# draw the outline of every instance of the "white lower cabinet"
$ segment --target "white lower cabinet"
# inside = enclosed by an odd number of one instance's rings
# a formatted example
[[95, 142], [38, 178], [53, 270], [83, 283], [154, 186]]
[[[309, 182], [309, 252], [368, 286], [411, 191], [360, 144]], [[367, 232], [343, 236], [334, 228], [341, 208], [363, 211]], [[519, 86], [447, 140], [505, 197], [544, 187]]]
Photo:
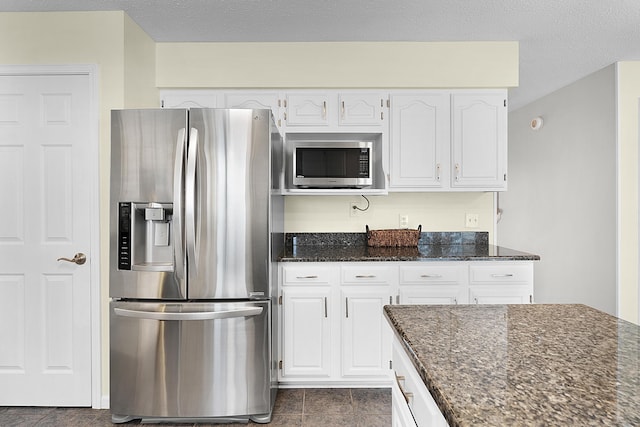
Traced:
[[279, 339], [280, 359], [279, 381], [284, 385], [309, 386], [388, 386], [392, 385], [391, 352], [392, 331], [383, 314], [385, 304], [514, 304], [533, 302], [533, 261], [446, 261], [441, 262], [307, 262], [281, 263], [280, 268], [280, 317], [282, 325]]
[[395, 380], [392, 389], [392, 426], [405, 427], [410, 426], [427, 427], [444, 427], [448, 425], [437, 405], [409, 358], [400, 340], [394, 335], [392, 356]]
[[469, 302], [473, 304], [520, 304], [533, 303], [533, 262], [527, 261], [514, 261], [510, 262], [483, 262], [471, 263], [469, 267]]
[[332, 291], [329, 286], [311, 286], [300, 286], [286, 287], [282, 289], [283, 311], [282, 319], [283, 327], [283, 361], [286, 361], [281, 366], [283, 376], [305, 378], [329, 378], [331, 374], [331, 351], [332, 347], [331, 320], [329, 313]]

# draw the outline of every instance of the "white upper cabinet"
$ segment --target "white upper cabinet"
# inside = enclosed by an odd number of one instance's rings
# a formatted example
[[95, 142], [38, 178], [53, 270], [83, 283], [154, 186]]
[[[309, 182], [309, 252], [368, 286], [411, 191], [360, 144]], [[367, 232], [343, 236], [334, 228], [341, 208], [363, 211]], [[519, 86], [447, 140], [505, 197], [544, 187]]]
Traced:
[[339, 93], [339, 119], [338, 121], [340, 126], [373, 126], [380, 127], [385, 122], [384, 111], [384, 105], [386, 98], [386, 94], [374, 93]]
[[446, 188], [448, 183], [449, 161], [449, 92], [430, 92], [422, 93], [392, 94], [390, 98], [390, 138], [391, 142], [390, 151], [390, 166], [389, 191], [415, 191], [419, 189], [437, 189]]
[[220, 92], [213, 90], [165, 90], [160, 93], [161, 100], [160, 104], [162, 108], [216, 108], [220, 106], [219, 101], [222, 97]]
[[452, 141], [451, 164], [453, 174], [451, 184], [452, 188], [496, 190], [505, 190], [507, 186], [507, 120], [506, 91], [464, 91], [452, 93], [452, 116], [451, 137]]
[[238, 108], [261, 109], [271, 109], [276, 123], [279, 128], [282, 126], [281, 114], [281, 107], [282, 101], [278, 92], [274, 92], [260, 91], [256, 92], [234, 91], [224, 93], [224, 108]]
[[294, 128], [303, 127], [318, 127], [328, 131], [349, 131], [347, 127], [367, 127], [369, 131], [382, 132], [381, 128], [386, 122], [384, 107], [387, 97], [385, 93], [355, 91], [351, 92], [327, 92], [311, 91], [309, 92], [290, 92], [286, 94], [286, 126]]
[[330, 96], [326, 94], [308, 93], [288, 93], [286, 96], [286, 111], [285, 120], [287, 126], [322, 126], [327, 127], [330, 123], [330, 115], [334, 114], [334, 110], [337, 106], [334, 100], [335, 96]]

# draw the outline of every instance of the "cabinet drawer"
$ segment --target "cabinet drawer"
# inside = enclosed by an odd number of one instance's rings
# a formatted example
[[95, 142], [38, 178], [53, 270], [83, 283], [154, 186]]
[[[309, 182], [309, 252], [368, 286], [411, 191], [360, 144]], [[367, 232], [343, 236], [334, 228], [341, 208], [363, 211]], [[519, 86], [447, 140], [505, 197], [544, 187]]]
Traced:
[[490, 264], [470, 264], [470, 284], [501, 283], [533, 283], [533, 267], [532, 263], [494, 263]]
[[432, 283], [436, 284], [457, 283], [464, 282], [464, 278], [466, 271], [465, 266], [453, 265], [449, 266], [408, 266], [400, 267], [400, 284], [419, 284]]
[[331, 278], [331, 269], [327, 266], [315, 266], [306, 265], [302, 266], [287, 266], [283, 267], [283, 284], [317, 283], [329, 283]]
[[370, 265], [358, 263], [360, 265], [354, 266], [343, 266], [341, 270], [341, 278], [343, 284], [355, 284], [359, 283], [368, 284], [386, 284], [393, 283], [397, 270], [396, 268], [390, 266]]

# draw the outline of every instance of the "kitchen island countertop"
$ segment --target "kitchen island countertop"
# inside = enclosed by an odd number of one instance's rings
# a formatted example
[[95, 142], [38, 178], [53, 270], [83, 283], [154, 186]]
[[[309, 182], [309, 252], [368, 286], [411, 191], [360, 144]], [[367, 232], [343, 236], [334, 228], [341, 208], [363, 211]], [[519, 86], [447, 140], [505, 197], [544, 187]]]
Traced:
[[640, 426], [640, 327], [584, 305], [534, 305], [385, 306], [385, 315], [403, 344], [408, 355], [450, 426], [516, 426], [559, 425]]

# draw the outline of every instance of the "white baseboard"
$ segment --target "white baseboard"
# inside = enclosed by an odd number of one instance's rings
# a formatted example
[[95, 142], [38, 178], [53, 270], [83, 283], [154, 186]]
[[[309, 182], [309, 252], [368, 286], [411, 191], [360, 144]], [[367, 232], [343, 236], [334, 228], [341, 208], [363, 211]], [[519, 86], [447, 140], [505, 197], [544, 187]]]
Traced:
[[96, 409], [109, 409], [110, 407], [110, 396], [108, 395], [103, 395], [101, 399], [101, 404], [100, 408], [93, 408]]

